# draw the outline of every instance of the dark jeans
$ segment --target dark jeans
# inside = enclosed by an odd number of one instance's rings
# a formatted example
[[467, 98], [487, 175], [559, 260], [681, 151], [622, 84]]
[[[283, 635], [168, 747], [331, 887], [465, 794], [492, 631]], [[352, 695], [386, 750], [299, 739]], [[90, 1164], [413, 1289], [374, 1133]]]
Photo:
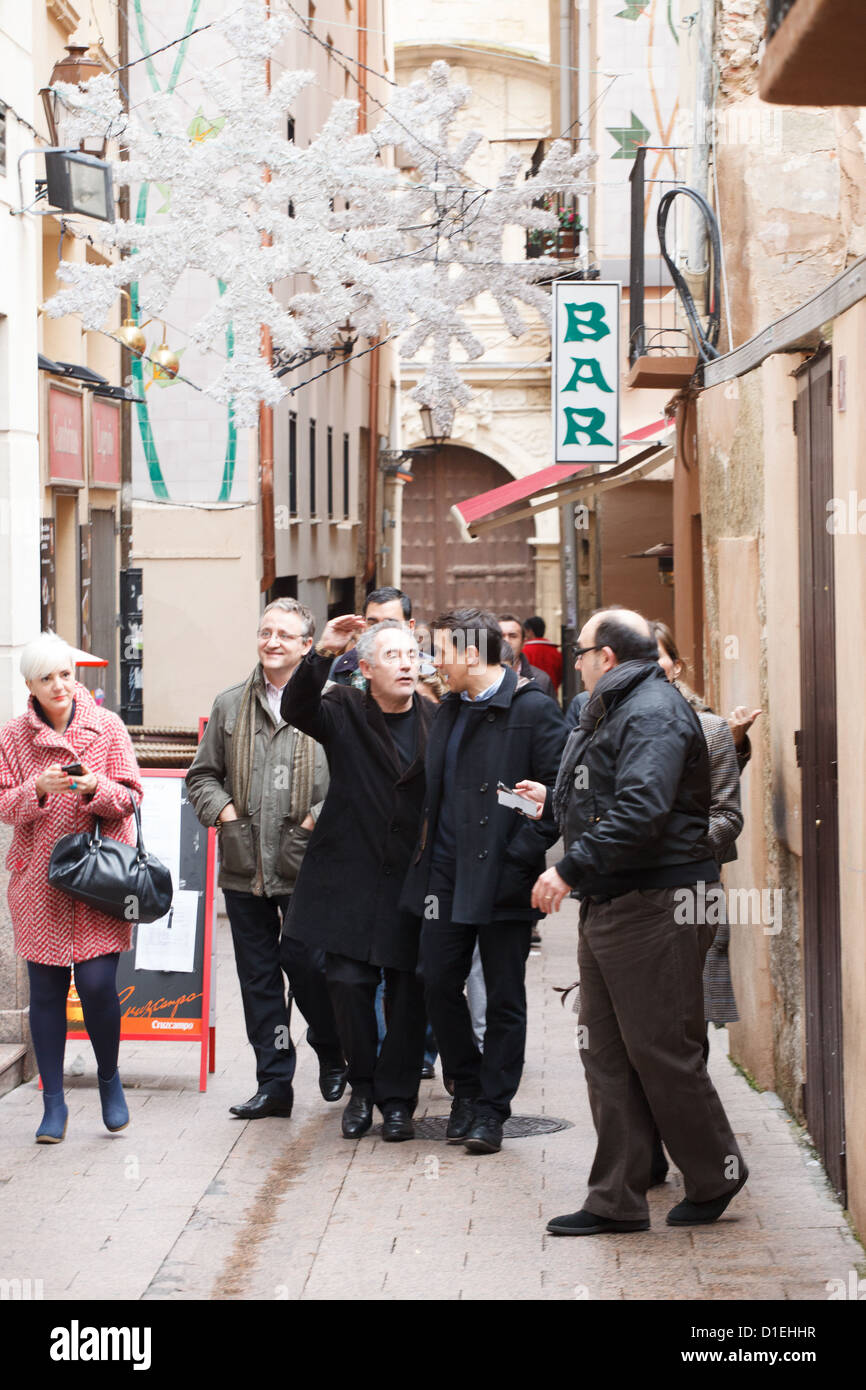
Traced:
[[[271, 898], [230, 890], [224, 892], [231, 929], [248, 1039], [255, 1052], [258, 1090], [272, 1095], [290, 1094], [296, 1063], [295, 1050], [289, 1033], [291, 998], [295, 999], [309, 1026], [307, 1037], [323, 1065], [340, 1066], [343, 1060], [337, 1029], [324, 975], [323, 955], [290, 938], [279, 938], [290, 900], [289, 895]], [[282, 971], [288, 976], [290, 996], [287, 1003]]]
[[[525, 965], [530, 946], [531, 921], [501, 921], [475, 926], [451, 922], [453, 897], [453, 871], [433, 864], [427, 892], [438, 900], [438, 918], [423, 921], [419, 957], [419, 973], [423, 979], [427, 1012], [441, 1053], [443, 1074], [455, 1081], [455, 1098], [475, 1098], [479, 1115], [486, 1114], [504, 1121], [511, 1114], [511, 1102], [519, 1087], [524, 1059], [526, 1029]], [[476, 938], [479, 945], [487, 991], [487, 1022], [483, 1053], [477, 1048], [464, 986], [471, 967]]]
[[385, 967], [385, 1009], [386, 1031], [377, 1055], [379, 1044], [376, 1011], [376, 996], [382, 973], [381, 967], [333, 953], [325, 953], [325, 968], [327, 981], [348, 1066], [348, 1081], [353, 1093], [370, 1096], [381, 1109], [389, 1101], [404, 1100], [414, 1112], [423, 1061], [426, 1024], [422, 989], [414, 972]]
[[583, 1207], [597, 1215], [622, 1220], [645, 1219], [655, 1128], [684, 1177], [686, 1197], [697, 1202], [712, 1200], [731, 1190], [744, 1171], [743, 1159], [706, 1067], [702, 970], [716, 927], [677, 923], [675, 888], [634, 891], [602, 904], [581, 903], [579, 940], [581, 1052], [598, 1143]]

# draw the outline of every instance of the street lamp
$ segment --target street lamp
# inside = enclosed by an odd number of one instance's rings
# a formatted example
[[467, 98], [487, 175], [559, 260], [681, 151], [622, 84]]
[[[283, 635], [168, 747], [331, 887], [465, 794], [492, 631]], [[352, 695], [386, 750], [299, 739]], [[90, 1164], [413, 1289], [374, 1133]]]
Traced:
[[[56, 147], [60, 146], [59, 125], [65, 103], [61, 94], [56, 91], [56, 83], [63, 82], [77, 86], [104, 72], [101, 63], [88, 55], [88, 46], [77, 44], [66, 45], [66, 56], [55, 63], [48, 86], [40, 91], [52, 144]], [[100, 159], [104, 159], [107, 143], [107, 136], [92, 136], [82, 141], [79, 147], [80, 151]]]
[[427, 439], [431, 440], [437, 450], [450, 438], [450, 428], [438, 432], [435, 428], [433, 410], [429, 405], [424, 405], [419, 408], [424, 434]]

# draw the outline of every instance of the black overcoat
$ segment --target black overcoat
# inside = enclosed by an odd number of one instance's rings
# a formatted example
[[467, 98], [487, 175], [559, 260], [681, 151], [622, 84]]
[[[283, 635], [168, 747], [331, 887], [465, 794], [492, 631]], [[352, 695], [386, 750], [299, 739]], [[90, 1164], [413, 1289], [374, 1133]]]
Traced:
[[[472, 925], [499, 920], [535, 920], [541, 915], [530, 907], [531, 890], [539, 874], [545, 870], [545, 851], [559, 836], [547, 799], [544, 818], [536, 823], [497, 802], [497, 781], [510, 785], [525, 778], [554, 787], [567, 731], [559, 707], [532, 681], [521, 680], [511, 668], [505, 668], [503, 682], [490, 700], [470, 703], [469, 714], [458, 755], [455, 816], [458, 876], [453, 905], [453, 920]], [[427, 745], [426, 765], [427, 793], [419, 842], [406, 881], [402, 904], [409, 910], [430, 915], [427, 886], [442, 789], [446, 746], [460, 706], [460, 696], [447, 694], [438, 707]]]
[[330, 786], [308, 846], [294, 890], [285, 928], [287, 934], [315, 947], [363, 961], [404, 970], [416, 969], [419, 920], [398, 906], [405, 873], [417, 838], [425, 788], [424, 763], [427, 733], [436, 706], [415, 693], [414, 704], [418, 715], [416, 760], [403, 772], [381, 708], [369, 694], [345, 685], [333, 685], [322, 694], [332, 662], [312, 651], [301, 661], [282, 695], [281, 717], [324, 745], [330, 769]]

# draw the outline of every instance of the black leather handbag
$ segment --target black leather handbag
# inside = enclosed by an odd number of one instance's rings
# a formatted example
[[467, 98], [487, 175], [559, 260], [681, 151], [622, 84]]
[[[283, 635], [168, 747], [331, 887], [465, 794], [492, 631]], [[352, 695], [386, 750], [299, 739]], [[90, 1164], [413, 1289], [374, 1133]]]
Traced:
[[136, 822], [137, 844], [131, 845], [102, 835], [101, 824], [97, 817], [92, 831], [75, 833], [61, 837], [52, 850], [47, 879], [57, 889], [107, 915], [124, 921], [150, 923], [165, 915], [172, 905], [173, 889], [170, 870], [155, 857], [147, 854], [144, 846], [139, 808], [131, 794], [132, 810]]

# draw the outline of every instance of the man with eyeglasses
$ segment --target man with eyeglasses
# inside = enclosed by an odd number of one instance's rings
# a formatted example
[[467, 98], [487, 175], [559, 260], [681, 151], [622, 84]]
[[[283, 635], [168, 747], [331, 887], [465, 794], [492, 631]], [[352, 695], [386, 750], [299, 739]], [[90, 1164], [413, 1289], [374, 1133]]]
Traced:
[[544, 785], [525, 783], [517, 788], [544, 806], [550, 801], [562, 834], [565, 854], [539, 877], [532, 891], [533, 906], [554, 913], [569, 892], [581, 900], [579, 938], [581, 1054], [598, 1141], [583, 1208], [548, 1222], [552, 1235], [579, 1236], [648, 1230], [650, 1223], [646, 1193], [651, 1184], [655, 1126], [684, 1177], [685, 1197], [667, 1213], [669, 1226], [699, 1226], [716, 1221], [749, 1176], [704, 1060], [703, 962], [717, 929], [693, 909], [697, 889], [720, 878], [708, 838], [710, 775], [706, 740], [697, 717], [659, 666], [657, 640], [642, 614], [612, 608], [594, 613], [582, 629], [575, 657], [589, 698], [565, 747], [552, 799]]
[[[317, 646], [304, 657], [282, 696], [282, 717], [320, 742], [327, 752], [331, 781], [297, 884], [285, 930], [294, 938], [326, 952], [326, 975], [346, 1057], [352, 1095], [341, 1120], [344, 1138], [358, 1139], [372, 1127], [374, 1104], [383, 1113], [383, 1139], [393, 1143], [414, 1138], [413, 1115], [421, 1077], [426, 1023], [422, 991], [416, 975], [419, 918], [399, 909], [399, 895], [417, 834], [425, 788], [424, 759], [428, 729], [437, 708], [417, 695], [419, 648], [407, 624], [392, 617], [367, 628], [364, 616], [348, 615], [330, 620]], [[333, 660], [355, 640], [359, 668], [368, 689], [332, 684], [323, 692]], [[375, 1000], [384, 969], [387, 1030], [378, 1057]]]
[[[318, 1055], [320, 1090], [325, 1101], [339, 1101], [346, 1086], [345, 1063], [325, 978], [323, 954], [294, 941], [280, 941], [281, 928], [305, 851], [329, 783], [324, 749], [281, 718], [280, 701], [290, 676], [312, 644], [315, 622], [312, 611], [292, 598], [281, 598], [265, 607], [257, 633], [258, 663], [246, 681], [218, 694], [186, 782], [190, 801], [202, 825], [218, 827], [220, 858], [219, 886], [223, 889], [233, 941], [248, 1038], [256, 1056], [258, 1092], [247, 1102], [229, 1107], [241, 1120], [291, 1115], [296, 1057], [290, 1034], [290, 1001], [293, 996], [308, 1025], [307, 1039]], [[290, 997], [287, 1005], [282, 972], [289, 978]]]
[[[395, 586], [385, 586], [370, 592], [364, 600], [364, 618], [367, 629], [387, 619], [403, 622], [412, 630], [415, 625], [412, 615], [412, 605], [409, 596]], [[354, 686], [362, 691], [366, 690], [366, 682], [359, 669], [357, 648], [353, 644], [333, 661], [329, 678], [336, 683]]]

